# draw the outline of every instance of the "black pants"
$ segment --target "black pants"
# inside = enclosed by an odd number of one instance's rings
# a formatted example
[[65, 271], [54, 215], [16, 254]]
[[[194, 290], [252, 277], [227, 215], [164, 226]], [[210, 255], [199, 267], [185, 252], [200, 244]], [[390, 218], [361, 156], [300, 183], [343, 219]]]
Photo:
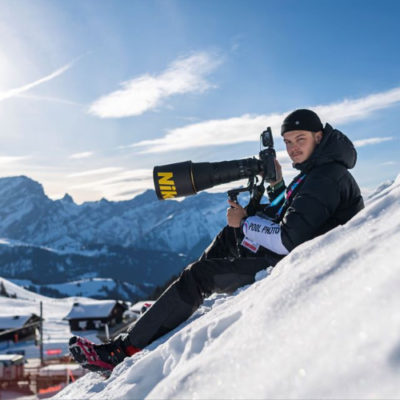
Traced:
[[128, 331], [124, 339], [137, 348], [143, 348], [166, 333], [172, 330], [191, 316], [196, 309], [202, 304], [204, 298], [215, 292], [220, 293], [230, 293], [242, 286], [253, 283], [256, 272], [274, 265], [283, 257], [262, 248], [255, 254], [243, 248], [239, 251], [242, 253], [238, 257], [235, 230], [227, 226], [220, 232], [198, 260], [185, 268], [178, 279], [172, 283], [153, 305]]

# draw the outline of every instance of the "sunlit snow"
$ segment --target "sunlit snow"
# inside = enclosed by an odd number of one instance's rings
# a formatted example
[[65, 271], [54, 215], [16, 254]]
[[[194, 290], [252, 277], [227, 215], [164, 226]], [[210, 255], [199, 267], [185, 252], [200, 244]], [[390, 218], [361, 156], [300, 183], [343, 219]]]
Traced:
[[91, 372], [57, 395], [56, 399], [131, 399], [138, 398], [163, 399], [290, 398], [304, 399], [337, 398], [400, 398], [400, 174], [395, 182], [368, 200], [366, 208], [347, 224], [300, 246], [270, 271], [259, 274], [257, 283], [239, 290], [233, 295], [212, 295], [188, 321], [138, 354], [119, 365], [109, 379], [104, 380]]

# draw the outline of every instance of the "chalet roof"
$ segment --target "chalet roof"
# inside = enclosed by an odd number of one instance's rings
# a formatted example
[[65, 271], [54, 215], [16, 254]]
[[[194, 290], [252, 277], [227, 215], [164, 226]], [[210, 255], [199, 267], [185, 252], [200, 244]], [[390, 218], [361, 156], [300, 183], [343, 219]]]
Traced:
[[32, 316], [34, 314], [30, 314], [26, 315], [0, 315], [0, 330], [16, 329], [21, 328], [25, 325]]
[[76, 319], [99, 318], [107, 318], [110, 314], [114, 307], [118, 302], [114, 300], [108, 300], [100, 301], [100, 300], [95, 302], [82, 304], [80, 303], [75, 303], [68, 314], [64, 319], [67, 320]]
[[24, 356], [17, 354], [1, 354], [0, 357], [0, 364], [10, 364], [19, 363], [24, 360]]
[[55, 364], [46, 366], [42, 368], [40, 368], [39, 373], [40, 376], [60, 376], [60, 375], [65, 377], [68, 371], [73, 372], [74, 377], [75, 376], [81, 376], [85, 373], [83, 369], [80, 364], [72, 364], [68, 363], [70, 364]]

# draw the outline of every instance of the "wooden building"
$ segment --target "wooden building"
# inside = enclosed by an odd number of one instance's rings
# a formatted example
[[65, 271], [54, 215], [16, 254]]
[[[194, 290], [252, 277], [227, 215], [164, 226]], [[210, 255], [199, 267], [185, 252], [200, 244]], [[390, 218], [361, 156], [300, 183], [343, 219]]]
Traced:
[[122, 322], [122, 316], [127, 307], [125, 303], [113, 300], [100, 301], [86, 303], [74, 303], [72, 308], [64, 320], [68, 320], [72, 331], [85, 330], [97, 330], [104, 329], [106, 324], [110, 327], [114, 326]]
[[13, 382], [23, 378], [24, 374], [24, 365], [25, 361], [24, 356], [17, 354], [12, 354], [6, 355], [0, 354], [0, 388], [3, 384]]
[[7, 341], [11, 340], [15, 342], [25, 339], [34, 337], [35, 333], [35, 329], [39, 327], [40, 321], [40, 317], [35, 314], [30, 314], [26, 315], [0, 315], [0, 341]]

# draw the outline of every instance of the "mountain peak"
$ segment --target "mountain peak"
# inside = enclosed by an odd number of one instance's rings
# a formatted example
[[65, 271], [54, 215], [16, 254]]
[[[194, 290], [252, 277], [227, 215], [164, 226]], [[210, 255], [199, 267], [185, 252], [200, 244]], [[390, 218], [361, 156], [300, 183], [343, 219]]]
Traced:
[[67, 193], [65, 193], [64, 197], [60, 200], [64, 203], [74, 203], [74, 201], [72, 197], [72, 196]]
[[0, 196], [10, 196], [11, 193], [14, 196], [37, 197], [46, 197], [43, 187], [40, 183], [24, 175], [19, 176], [0, 178]]
[[141, 204], [153, 202], [157, 200], [157, 197], [155, 191], [151, 189], [147, 189], [147, 190], [138, 195], [131, 200], [129, 201], [136, 203]]

